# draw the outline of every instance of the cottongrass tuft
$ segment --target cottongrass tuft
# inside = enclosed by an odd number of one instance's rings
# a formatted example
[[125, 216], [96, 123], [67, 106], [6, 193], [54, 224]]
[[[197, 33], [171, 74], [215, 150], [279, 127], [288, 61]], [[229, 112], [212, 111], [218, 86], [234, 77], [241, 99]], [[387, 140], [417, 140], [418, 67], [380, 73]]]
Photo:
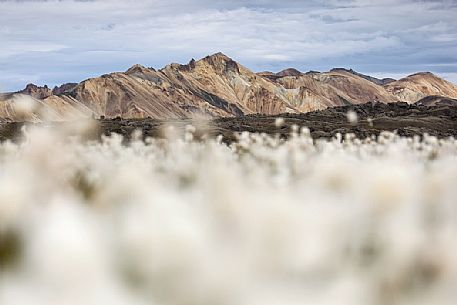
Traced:
[[0, 266], [0, 305], [107, 304], [125, 305], [148, 304], [383, 304], [454, 304], [456, 297], [457, 265], [455, 235], [457, 228], [457, 188], [457, 141], [453, 139], [440, 140], [428, 135], [423, 138], [403, 138], [391, 133], [382, 133], [378, 139], [358, 139], [351, 135], [337, 135], [334, 139], [314, 141], [306, 127], [287, 140], [260, 134], [241, 133], [237, 142], [227, 145], [222, 143], [222, 138], [195, 141], [188, 136], [194, 133], [187, 128], [185, 133], [165, 139], [142, 139], [138, 135], [127, 145], [119, 135], [106, 136], [99, 142], [89, 142], [67, 137], [61, 132], [29, 129], [26, 141], [16, 144], [5, 142], [0, 147], [0, 253], [12, 253], [17, 257]]
[[347, 112], [347, 119], [350, 124], [355, 125], [358, 123], [358, 116], [356, 112], [352, 110], [351, 110]]
[[282, 127], [285, 123], [285, 122], [284, 118], [280, 117], [278, 118], [276, 118], [275, 121], [275, 125], [277, 128]]

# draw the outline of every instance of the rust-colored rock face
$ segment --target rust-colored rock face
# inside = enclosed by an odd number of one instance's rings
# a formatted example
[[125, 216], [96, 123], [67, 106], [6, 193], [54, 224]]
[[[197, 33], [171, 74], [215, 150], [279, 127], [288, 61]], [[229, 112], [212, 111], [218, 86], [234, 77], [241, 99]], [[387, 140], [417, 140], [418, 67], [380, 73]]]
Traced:
[[86, 80], [78, 84], [66, 84], [51, 90], [47, 86], [41, 87], [30, 84], [22, 92], [0, 95], [0, 117], [12, 120], [64, 120], [90, 116], [111, 118], [120, 116], [126, 118], [174, 118], [232, 116], [255, 114], [273, 115], [288, 112], [292, 113], [307, 112], [341, 105], [362, 104], [367, 102], [376, 101], [387, 103], [401, 101], [413, 103], [429, 95], [436, 95], [453, 98], [457, 97], [456, 86], [429, 73], [420, 73], [398, 81], [387, 79], [381, 80], [346, 69], [334, 69], [329, 72], [314, 72], [304, 73], [292, 68], [276, 73], [269, 72], [255, 73], [220, 52], [197, 61], [193, 59], [186, 65], [171, 64], [160, 70], [135, 65], [123, 73], [114, 73]]

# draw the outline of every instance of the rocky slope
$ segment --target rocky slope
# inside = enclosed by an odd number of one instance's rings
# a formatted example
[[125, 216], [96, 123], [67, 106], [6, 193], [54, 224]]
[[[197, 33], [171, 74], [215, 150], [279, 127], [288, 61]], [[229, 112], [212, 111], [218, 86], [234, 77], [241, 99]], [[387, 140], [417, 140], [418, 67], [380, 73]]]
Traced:
[[9, 120], [66, 120], [88, 116], [112, 118], [116, 117], [131, 118], [171, 118], [244, 116], [251, 114], [274, 115], [282, 113], [301, 113], [338, 106], [360, 104], [375, 101], [386, 103], [401, 101], [413, 103], [429, 95], [436, 95], [453, 98], [457, 97], [457, 87], [429, 73], [416, 74], [398, 81], [390, 79], [378, 79], [345, 69], [335, 69], [323, 73], [312, 71], [304, 73], [292, 68], [276, 73], [269, 72], [255, 73], [220, 52], [197, 61], [192, 59], [187, 65], [171, 64], [159, 70], [136, 65], [122, 73], [113, 73], [86, 80], [78, 84], [65, 84], [52, 90], [46, 86], [40, 87], [30, 84], [20, 92], [0, 95], [0, 117]]

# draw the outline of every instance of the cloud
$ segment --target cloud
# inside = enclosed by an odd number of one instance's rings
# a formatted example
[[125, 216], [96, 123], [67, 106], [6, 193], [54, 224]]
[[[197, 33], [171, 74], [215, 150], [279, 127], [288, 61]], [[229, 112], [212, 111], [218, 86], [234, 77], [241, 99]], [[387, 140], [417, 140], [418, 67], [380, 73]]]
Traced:
[[457, 23], [455, 19], [457, 8], [453, 1], [376, 0], [278, 1], [262, 0], [234, 1], [186, 0], [163, 1], [157, 0], [135, 1], [131, 0], [55, 1], [0, 1], [0, 85], [10, 90], [16, 90], [24, 86], [24, 79], [52, 85], [68, 81], [77, 81], [111, 71], [123, 70], [136, 63], [159, 67], [171, 62], [187, 62], [191, 57], [198, 58], [221, 50], [254, 70], [277, 70], [291, 66], [304, 70], [326, 70], [334, 66], [351, 67], [362, 72], [390, 73], [395, 74], [413, 71], [431, 70], [437, 73], [457, 73]]

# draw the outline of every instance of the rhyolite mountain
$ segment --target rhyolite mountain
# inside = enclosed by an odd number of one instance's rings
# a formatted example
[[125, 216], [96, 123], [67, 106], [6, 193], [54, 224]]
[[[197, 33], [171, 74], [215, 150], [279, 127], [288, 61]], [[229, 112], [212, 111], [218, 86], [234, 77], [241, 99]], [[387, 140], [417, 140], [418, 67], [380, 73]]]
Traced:
[[69, 83], [52, 89], [29, 84], [21, 92], [0, 94], [0, 118], [11, 120], [68, 120], [84, 117], [163, 118], [185, 118], [199, 116], [213, 117], [224, 116], [241, 116], [251, 114], [275, 115], [282, 113], [293, 113], [308, 112], [337, 106], [359, 104], [376, 101], [384, 103], [399, 102], [414, 103], [429, 96], [436, 96], [452, 99], [457, 98], [457, 86], [430, 73], [418, 73], [399, 80], [389, 79], [379, 79], [358, 73], [352, 70], [338, 68], [324, 73], [313, 71], [304, 73], [292, 68], [277, 73], [267, 72], [255, 73], [223, 54], [218, 53], [196, 61], [192, 59], [188, 64], [171, 64], [159, 70], [138, 65], [133, 66], [125, 72], [117, 72], [86, 80], [79, 83]]

